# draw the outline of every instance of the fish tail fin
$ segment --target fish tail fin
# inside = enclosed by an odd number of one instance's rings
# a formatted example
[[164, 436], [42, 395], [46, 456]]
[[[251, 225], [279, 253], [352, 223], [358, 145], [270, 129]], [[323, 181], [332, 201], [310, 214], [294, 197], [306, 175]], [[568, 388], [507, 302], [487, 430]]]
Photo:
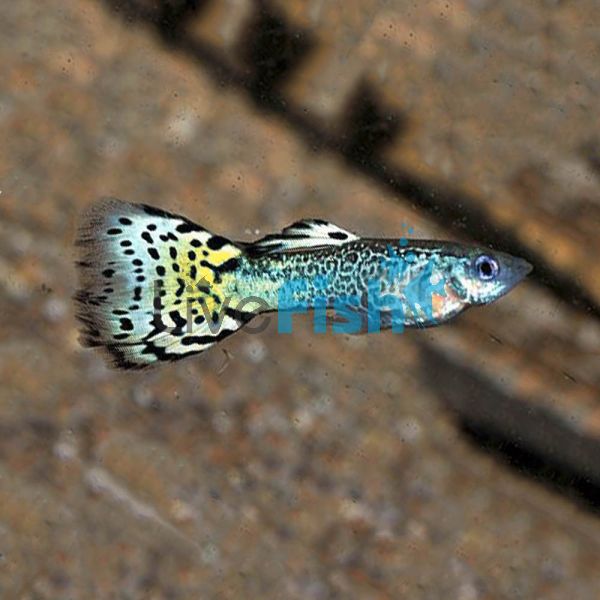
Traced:
[[127, 369], [139, 369], [164, 361], [174, 361], [203, 351], [236, 331], [255, 315], [251, 312], [242, 312], [230, 308], [225, 294], [245, 253], [241, 245], [214, 234], [184, 217], [149, 206], [105, 198], [95, 203], [83, 218], [76, 242], [80, 257], [78, 264], [80, 287], [75, 296], [77, 315], [83, 326], [81, 340], [84, 345], [103, 348], [110, 356], [115, 366]]

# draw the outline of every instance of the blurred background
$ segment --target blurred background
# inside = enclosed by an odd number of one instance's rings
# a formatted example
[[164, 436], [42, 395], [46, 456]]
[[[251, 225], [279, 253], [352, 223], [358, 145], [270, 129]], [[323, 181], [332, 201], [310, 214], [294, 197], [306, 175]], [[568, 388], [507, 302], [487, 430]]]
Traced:
[[[594, 599], [600, 596], [600, 8], [595, 0], [560, 1], [474, 0], [411, 2], [400, 0], [68, 0], [2, 2], [0, 21], [0, 597], [10, 599], [214, 599], [398, 599]], [[180, 212], [221, 234], [248, 241], [303, 217], [322, 217], [365, 235], [399, 237], [412, 225], [415, 236], [478, 242], [528, 258], [535, 266], [534, 276], [496, 304], [471, 311], [441, 329], [357, 337], [314, 334], [310, 318], [295, 319], [293, 336], [277, 335], [275, 321], [262, 335], [238, 334], [204, 355], [147, 372], [124, 373], [108, 369], [99, 353], [80, 348], [71, 299], [76, 283], [73, 242], [79, 212], [104, 194]]]

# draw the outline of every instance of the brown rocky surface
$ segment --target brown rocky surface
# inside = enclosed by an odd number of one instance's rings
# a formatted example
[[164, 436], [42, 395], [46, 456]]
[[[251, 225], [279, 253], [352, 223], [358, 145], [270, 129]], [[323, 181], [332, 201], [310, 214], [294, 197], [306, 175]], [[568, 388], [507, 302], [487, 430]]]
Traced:
[[[594, 150], [599, 135], [597, 6], [595, 2], [459, 3], [340, 2], [255, 3], [213, 0], [186, 11], [187, 2], [24, 1], [2, 5], [0, 23], [0, 463], [0, 596], [8, 598], [597, 598], [600, 588], [600, 527], [597, 516], [600, 475], [600, 356], [598, 234], [599, 174]], [[221, 233], [247, 240], [304, 216], [321, 216], [365, 234], [396, 236], [408, 222], [419, 236], [485, 239], [527, 252], [542, 274], [495, 305], [476, 310], [440, 330], [360, 337], [314, 335], [308, 319], [297, 319], [293, 336], [278, 335], [274, 321], [262, 335], [239, 334], [204, 356], [141, 374], [108, 370], [99, 354], [80, 348], [70, 298], [75, 286], [72, 243], [79, 211], [102, 194], [143, 201], [182, 213]], [[535, 458], [538, 469], [482, 452], [486, 435]], [[410, 186], [420, 181], [438, 194], [431, 201]]]

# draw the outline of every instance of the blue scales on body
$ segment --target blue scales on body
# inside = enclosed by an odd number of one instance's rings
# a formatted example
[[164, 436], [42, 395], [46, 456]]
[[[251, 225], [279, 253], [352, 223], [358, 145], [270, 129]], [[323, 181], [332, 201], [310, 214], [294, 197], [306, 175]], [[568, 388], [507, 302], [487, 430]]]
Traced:
[[119, 368], [141, 368], [163, 361], [177, 360], [203, 351], [236, 331], [259, 314], [274, 311], [288, 312], [300, 306], [334, 310], [340, 303], [359, 316], [359, 331], [370, 331], [373, 314], [372, 296], [394, 301], [392, 305], [377, 305], [378, 328], [427, 327], [442, 324], [472, 305], [488, 304], [511, 290], [532, 268], [525, 260], [477, 246], [440, 241], [362, 238], [320, 218], [300, 221], [252, 243], [236, 242], [212, 233], [187, 218], [148, 206], [103, 198], [84, 215], [78, 236], [80, 285], [76, 298], [85, 344], [104, 348]]

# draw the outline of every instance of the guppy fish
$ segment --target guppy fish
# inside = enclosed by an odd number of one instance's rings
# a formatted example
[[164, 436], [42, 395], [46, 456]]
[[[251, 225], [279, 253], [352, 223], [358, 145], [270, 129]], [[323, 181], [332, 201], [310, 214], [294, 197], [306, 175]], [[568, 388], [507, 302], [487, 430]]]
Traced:
[[508, 292], [530, 272], [532, 266], [522, 259], [481, 247], [441, 241], [363, 238], [321, 219], [302, 220], [252, 243], [232, 241], [212, 233], [187, 218], [149, 206], [105, 198], [94, 204], [84, 217], [78, 234], [80, 287], [75, 297], [83, 328], [82, 343], [105, 348], [117, 367], [137, 369], [162, 361], [172, 361], [199, 353], [235, 332], [258, 314], [278, 310], [281, 314], [301, 306], [335, 309], [339, 301], [347, 299], [345, 315], [358, 315], [356, 332], [370, 331], [370, 293], [399, 302], [404, 309], [399, 313], [384, 306], [377, 314], [381, 330], [397, 326], [427, 327], [444, 323], [470, 306], [488, 304]]

